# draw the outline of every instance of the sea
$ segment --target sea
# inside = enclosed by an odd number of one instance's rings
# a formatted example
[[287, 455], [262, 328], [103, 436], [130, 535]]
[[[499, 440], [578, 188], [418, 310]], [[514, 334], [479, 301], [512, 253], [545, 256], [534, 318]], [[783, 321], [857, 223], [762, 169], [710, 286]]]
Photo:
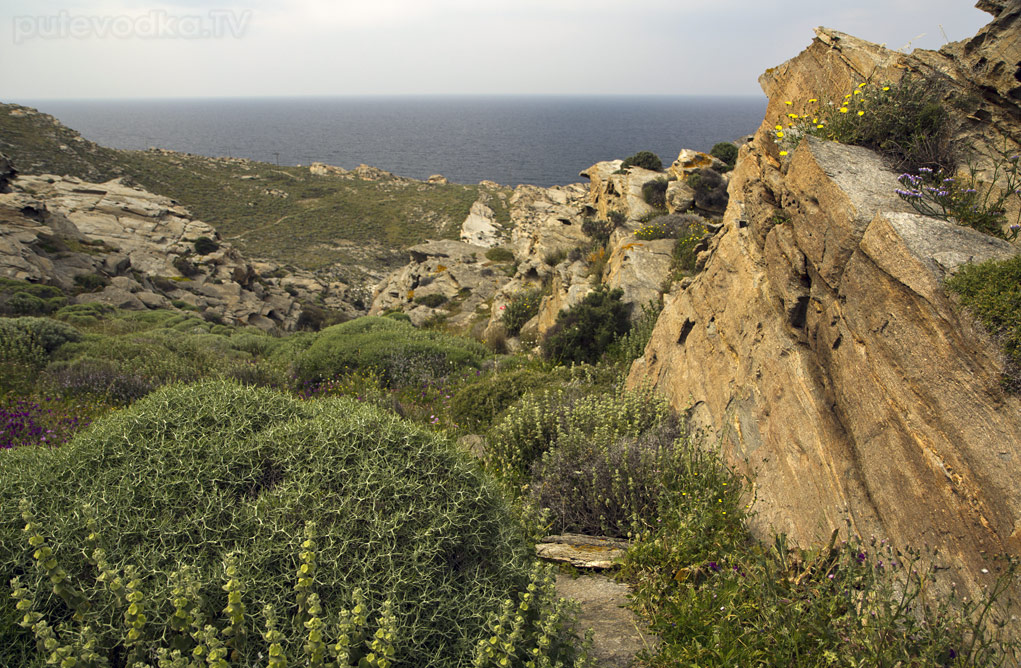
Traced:
[[440, 173], [456, 184], [489, 180], [506, 185], [531, 184], [545, 187], [582, 181], [578, 172], [599, 161], [624, 158], [644, 149], [656, 153], [668, 166], [683, 148], [707, 151], [717, 142], [736, 140], [755, 131], [764, 117], [766, 97], [668, 96], [375, 96], [363, 97], [175, 99], [145, 100], [58, 100], [18, 101], [52, 115], [90, 140], [106, 146], [125, 149], [162, 148], [214, 157], [240, 157], [285, 165], [307, 165], [317, 161], [350, 169], [364, 163], [404, 176], [421, 179]]

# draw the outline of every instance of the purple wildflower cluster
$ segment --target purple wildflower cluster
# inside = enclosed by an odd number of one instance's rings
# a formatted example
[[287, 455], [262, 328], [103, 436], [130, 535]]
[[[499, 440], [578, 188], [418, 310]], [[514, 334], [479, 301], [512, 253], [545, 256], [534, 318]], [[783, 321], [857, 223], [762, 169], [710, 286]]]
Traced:
[[0, 403], [0, 449], [9, 449], [20, 446], [37, 445], [56, 447], [68, 441], [75, 432], [89, 425], [89, 419], [67, 415], [56, 406], [55, 400], [44, 398], [41, 403], [27, 399], [17, 398], [4, 398]]

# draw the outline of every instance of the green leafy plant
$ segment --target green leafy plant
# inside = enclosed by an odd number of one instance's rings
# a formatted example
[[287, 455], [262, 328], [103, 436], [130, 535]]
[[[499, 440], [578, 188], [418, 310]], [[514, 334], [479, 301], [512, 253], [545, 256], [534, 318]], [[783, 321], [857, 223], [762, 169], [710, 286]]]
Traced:
[[513, 252], [508, 249], [500, 247], [493, 247], [486, 251], [485, 256], [487, 259], [493, 262], [503, 263], [508, 262], [513, 262], [515, 259]]
[[693, 216], [686, 219], [679, 229], [672, 254], [672, 274], [677, 277], [693, 274], [696, 270], [697, 250], [705, 238], [708, 232], [704, 219]]
[[702, 168], [690, 174], [687, 178], [688, 185], [694, 190], [695, 196], [694, 202], [696, 207], [705, 211], [721, 213], [726, 209], [729, 199], [726, 182], [722, 176], [714, 170], [707, 168]]
[[420, 295], [416, 295], [414, 299], [414, 303], [427, 306], [431, 308], [436, 308], [442, 305], [448, 301], [447, 297], [439, 293], [431, 293], [433, 294]]
[[196, 239], [193, 245], [196, 253], [200, 255], [205, 255], [216, 252], [219, 248], [219, 244], [208, 237], [204, 236], [201, 236]]
[[85, 293], [98, 292], [110, 284], [109, 279], [103, 276], [93, 273], [78, 274], [74, 278], [74, 282], [79, 291]]

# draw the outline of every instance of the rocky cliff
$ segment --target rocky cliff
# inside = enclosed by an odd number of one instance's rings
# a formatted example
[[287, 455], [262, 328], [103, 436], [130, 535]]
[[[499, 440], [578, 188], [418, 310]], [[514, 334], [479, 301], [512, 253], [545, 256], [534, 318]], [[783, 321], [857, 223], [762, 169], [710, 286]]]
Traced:
[[254, 325], [267, 330], [290, 330], [316, 316], [318, 306], [353, 315], [344, 283], [328, 283], [301, 271], [284, 271], [272, 264], [250, 262], [228, 243], [221, 240], [213, 227], [194, 218], [178, 203], [116, 179], [102, 183], [90, 183], [74, 177], [47, 175], [17, 175], [5, 157], [0, 156], [0, 276], [33, 282], [45, 282], [77, 294], [77, 302], [99, 302], [126, 309], [175, 308], [193, 310], [225, 323]]
[[763, 126], [742, 152], [729, 186], [730, 202], [704, 270], [684, 289], [672, 290], [643, 357], [633, 364], [629, 384], [652, 383], [699, 426], [716, 435], [727, 459], [753, 481], [757, 527], [785, 534], [803, 546], [820, 542], [836, 528], [885, 537], [900, 545], [939, 547], [955, 581], [974, 593], [997, 577], [988, 555], [1021, 553], [1021, 399], [1000, 388], [1004, 363], [997, 344], [975, 326], [945, 293], [941, 281], [963, 263], [1012, 256], [1018, 248], [974, 231], [915, 214], [894, 193], [898, 177], [870, 150], [806, 138], [790, 156], [781, 156], [773, 138], [773, 125], [785, 117], [791, 101], [840, 98], [860, 82], [896, 81], [907, 71], [936, 75], [947, 81], [948, 98], [961, 112], [960, 136], [977, 149], [1018, 145], [1021, 114], [1021, 4], [985, 1], [978, 4], [996, 17], [976, 38], [935, 51], [904, 55], [825, 28], [802, 54], [763, 75], [759, 82], [771, 100]]

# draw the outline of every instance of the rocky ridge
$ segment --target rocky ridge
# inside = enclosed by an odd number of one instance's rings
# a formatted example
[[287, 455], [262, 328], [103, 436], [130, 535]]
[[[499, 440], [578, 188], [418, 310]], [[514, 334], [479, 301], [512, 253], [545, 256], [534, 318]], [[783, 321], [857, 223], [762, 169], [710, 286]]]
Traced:
[[[198, 311], [206, 317], [232, 324], [250, 324], [266, 330], [291, 330], [315, 316], [319, 307], [354, 315], [348, 285], [324, 282], [308, 273], [283, 270], [271, 264], [251, 262], [219, 236], [211, 225], [195, 219], [178, 203], [116, 179], [101, 183], [90, 183], [74, 177], [49, 175], [17, 175], [6, 158], [0, 158], [0, 233], [0, 276], [33, 282], [47, 282], [70, 292], [79, 292], [84, 282], [99, 291], [78, 293], [76, 302], [98, 302], [129, 310], [176, 308]], [[213, 243], [195, 245], [202, 237]]]
[[763, 533], [782, 533], [803, 546], [821, 543], [836, 529], [883, 537], [898, 546], [935, 546], [951, 580], [973, 595], [996, 580], [998, 567], [991, 555], [1021, 553], [1021, 493], [1016, 484], [1021, 453], [1021, 400], [1001, 387], [1004, 361], [997, 344], [957, 308], [941, 284], [962, 263], [1014, 256], [1017, 246], [915, 213], [894, 194], [898, 177], [870, 150], [806, 138], [789, 157], [781, 156], [773, 140], [773, 125], [785, 117], [790, 100], [839, 99], [861, 81], [896, 81], [908, 71], [938, 76], [946, 82], [948, 99], [962, 112], [959, 135], [977, 150], [1018, 146], [1021, 4], [985, 1], [978, 4], [996, 17], [976, 38], [933, 52], [898, 53], [829, 29], [819, 29], [813, 43], [802, 53], [759, 79], [770, 100], [766, 118], [752, 142], [744, 146], [729, 186], [730, 202], [703, 271], [687, 286], [670, 292], [645, 354], [631, 367], [630, 385], [650, 382], [697, 425], [716, 435], [728, 461], [754, 481], [755, 525]]

